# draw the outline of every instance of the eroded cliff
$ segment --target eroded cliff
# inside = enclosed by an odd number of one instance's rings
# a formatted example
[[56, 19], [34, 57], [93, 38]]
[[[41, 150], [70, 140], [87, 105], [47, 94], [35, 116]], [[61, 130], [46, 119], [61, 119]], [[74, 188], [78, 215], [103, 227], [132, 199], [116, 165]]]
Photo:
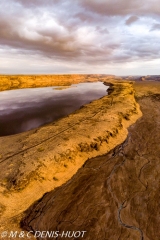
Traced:
[[69, 75], [65, 74], [67, 75], [0, 75], [0, 91], [16, 89], [27, 88], [47, 87], [48, 86], [68, 86], [75, 83], [86, 82], [92, 82], [100, 80], [102, 81], [107, 79], [111, 80], [112, 79], [121, 79], [120, 77], [103, 75], [103, 74], [76, 74]]
[[111, 94], [87, 105], [70, 115], [64, 118], [35, 130], [12, 136], [0, 138], [0, 164], [1, 170], [0, 183], [0, 191], [1, 221], [0, 219], [1, 228], [18, 229], [21, 214], [34, 202], [43, 196], [43, 194], [61, 185], [71, 178], [84, 163], [87, 159], [99, 156], [108, 152], [126, 139], [128, 133], [127, 128], [137, 120], [142, 115], [138, 105], [135, 100], [134, 95], [134, 90], [131, 82], [123, 82], [108, 80], [112, 85], [110, 89]]
[[[151, 94], [138, 97], [139, 91], [136, 95], [138, 103], [140, 104], [143, 115], [136, 123], [129, 127], [129, 133], [127, 139], [107, 154], [103, 156], [89, 159], [67, 183], [56, 189], [48, 193], [40, 200], [35, 203], [27, 210], [21, 224], [24, 230], [41, 231], [51, 231], [56, 230], [60, 233], [69, 231], [71, 232], [82, 231], [87, 231], [82, 239], [93, 240], [152, 240], [160, 240], [160, 231], [159, 227], [160, 219], [159, 205], [160, 193], [160, 147], [159, 143], [160, 121], [160, 91], [156, 90], [154, 94], [154, 84], [148, 84]], [[141, 84], [135, 84], [136, 91], [143, 85]], [[59, 236], [57, 239], [67, 239]], [[69, 239], [76, 239], [72, 237]]]

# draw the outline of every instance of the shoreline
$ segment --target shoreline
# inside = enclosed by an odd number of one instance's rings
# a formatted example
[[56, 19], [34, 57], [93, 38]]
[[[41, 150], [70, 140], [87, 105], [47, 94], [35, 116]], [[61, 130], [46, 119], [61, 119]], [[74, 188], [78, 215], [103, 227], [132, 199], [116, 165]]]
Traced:
[[84, 74], [80, 75], [76, 74], [72, 74], [72, 75], [67, 74], [65, 75], [10, 75], [0, 75], [0, 91], [17, 89], [28, 88], [48, 87], [55, 86], [69, 86], [72, 84], [76, 83], [91, 82], [95, 82], [99, 80], [100, 79], [108, 79], [108, 77], [104, 77], [104, 76], [99, 74], [95, 75], [89, 74]]
[[54, 229], [61, 231], [69, 229], [72, 231], [84, 230], [87, 232], [84, 239], [120, 239], [147, 240], [154, 239], [158, 240], [160, 235], [159, 224], [159, 189], [160, 171], [159, 167], [160, 161], [159, 157], [160, 153], [159, 138], [160, 120], [160, 82], [156, 93], [151, 92], [153, 89], [150, 90], [150, 95], [143, 95], [138, 92], [141, 84], [134, 83], [137, 90], [136, 98], [141, 107], [143, 115], [132, 125], [128, 128], [129, 134], [126, 140], [122, 143], [103, 156], [89, 159], [66, 184], [46, 194], [38, 201], [33, 204], [25, 213], [21, 222], [21, 226], [24, 230], [28, 230], [50, 231]]
[[[0, 143], [2, 147], [0, 154], [0, 162], [2, 171], [0, 192], [1, 218], [1, 228], [5, 230], [6, 224], [10, 229], [12, 226], [11, 219], [15, 219], [17, 215], [21, 215], [31, 204], [42, 197], [46, 193], [63, 184], [69, 180], [85, 162], [88, 158], [92, 158], [104, 154], [112, 149], [116, 146], [124, 141], [127, 135], [127, 128], [137, 120], [141, 115], [139, 107], [134, 98], [134, 90], [131, 82], [121, 82], [110, 80], [106, 81], [107, 84], [112, 84], [112, 90], [111, 94], [98, 100], [86, 105], [72, 114], [60, 120], [46, 126], [24, 133], [7, 137], [0, 137]], [[18, 229], [19, 219], [18, 222], [14, 221]]]

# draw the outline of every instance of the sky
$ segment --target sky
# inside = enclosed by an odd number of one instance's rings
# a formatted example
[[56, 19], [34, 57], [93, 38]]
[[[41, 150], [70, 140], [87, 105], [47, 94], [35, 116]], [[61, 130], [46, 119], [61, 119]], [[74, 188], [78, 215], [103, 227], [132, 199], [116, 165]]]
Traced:
[[53, 74], [78, 73], [83, 74], [87, 73], [94, 74], [135, 75], [156, 75], [160, 74], [160, 7], [159, 0], [61, 0], [0, 0], [0, 74]]

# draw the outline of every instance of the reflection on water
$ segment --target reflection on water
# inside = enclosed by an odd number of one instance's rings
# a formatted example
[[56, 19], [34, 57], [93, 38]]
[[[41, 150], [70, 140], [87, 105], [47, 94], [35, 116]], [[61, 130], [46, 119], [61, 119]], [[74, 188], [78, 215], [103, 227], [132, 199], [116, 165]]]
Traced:
[[37, 88], [23, 89], [13, 90], [0, 92], [0, 136], [10, 135], [26, 131], [43, 125], [51, 122], [69, 114], [77, 109], [81, 106], [90, 102], [94, 100], [102, 97], [107, 94], [108, 87], [101, 82], [96, 82], [94, 83], [87, 83], [73, 84], [70, 88], [54, 87]]

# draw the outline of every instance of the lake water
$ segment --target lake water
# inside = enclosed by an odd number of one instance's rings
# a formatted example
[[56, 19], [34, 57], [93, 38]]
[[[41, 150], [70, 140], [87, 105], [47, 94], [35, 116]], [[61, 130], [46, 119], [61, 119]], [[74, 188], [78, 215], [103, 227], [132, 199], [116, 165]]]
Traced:
[[83, 105], [107, 95], [107, 91], [108, 87], [101, 82], [95, 82], [93, 83], [83, 83], [71, 85], [70, 87], [56, 87], [34, 88], [23, 89], [4, 91], [0, 92], [0, 136], [3, 136], [15, 134], [33, 129], [56, 120], [69, 114], [78, 109]]

